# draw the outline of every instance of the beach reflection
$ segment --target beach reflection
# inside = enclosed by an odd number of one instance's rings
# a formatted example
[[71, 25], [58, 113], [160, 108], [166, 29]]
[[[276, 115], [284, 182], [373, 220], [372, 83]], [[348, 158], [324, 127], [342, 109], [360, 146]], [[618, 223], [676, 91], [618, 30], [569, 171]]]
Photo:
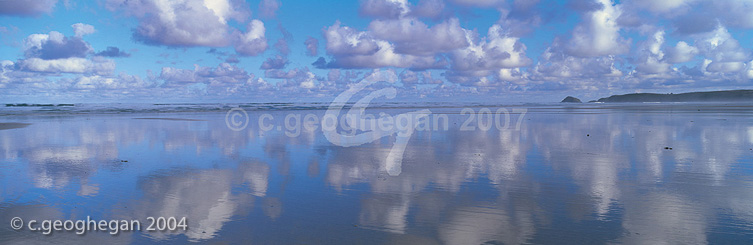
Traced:
[[[253, 207], [254, 196], [262, 197], [266, 194], [267, 180], [269, 169], [264, 163], [244, 163], [238, 171], [226, 170], [203, 170], [199, 171], [181, 170], [147, 177], [139, 182], [140, 190], [144, 193], [142, 198], [124, 205], [128, 213], [116, 216], [122, 219], [143, 219], [143, 217], [186, 217], [189, 229], [184, 232], [159, 232], [147, 233], [156, 240], [167, 239], [170, 235], [183, 234], [188, 237], [189, 241], [200, 241], [214, 237], [233, 216], [242, 215], [249, 209]], [[232, 189], [234, 185], [249, 184], [249, 190], [234, 192]], [[149, 220], [143, 220], [146, 225]]]
[[[113, 237], [107, 243], [170, 243], [223, 241], [269, 243], [433, 243], [457, 244], [594, 243], [654, 244], [659, 243], [732, 243], [753, 240], [753, 167], [753, 129], [747, 119], [753, 111], [727, 110], [721, 104], [709, 113], [691, 113], [687, 110], [583, 107], [531, 107], [520, 129], [460, 131], [457, 126], [467, 117], [449, 112], [451, 126], [448, 131], [415, 131], [404, 152], [400, 174], [392, 177], [383, 165], [396, 137], [392, 135], [368, 144], [345, 148], [330, 144], [320, 131], [303, 130], [299, 137], [291, 137], [280, 131], [261, 132], [253, 126], [239, 132], [227, 129], [222, 113], [197, 113], [171, 116], [198, 120], [134, 120], [134, 116], [59, 117], [18, 120], [32, 125], [0, 131], [0, 213], [5, 222], [15, 216], [55, 219], [73, 219], [90, 215], [103, 219], [138, 219], [146, 223], [146, 217], [187, 217], [189, 230], [174, 232], [132, 232]], [[26, 230], [13, 231], [3, 228], [1, 240], [19, 243], [46, 236]], [[63, 241], [85, 239], [110, 239], [107, 233], [81, 237], [61, 235]]]
[[[98, 233], [94, 232], [90, 234], [83, 235], [79, 235], [74, 232], [55, 231], [49, 235], [44, 235], [39, 232], [35, 233], [14, 231], [5, 224], [0, 231], [0, 240], [4, 244], [131, 244], [133, 241], [130, 236], [112, 236], [107, 232]], [[75, 219], [64, 212], [59, 208], [50, 207], [47, 203], [20, 203], [12, 204], [3, 202], [0, 206], [0, 219], [8, 221], [15, 217], [24, 217], [25, 220], [36, 220], [55, 219], [60, 220], [71, 219]]]

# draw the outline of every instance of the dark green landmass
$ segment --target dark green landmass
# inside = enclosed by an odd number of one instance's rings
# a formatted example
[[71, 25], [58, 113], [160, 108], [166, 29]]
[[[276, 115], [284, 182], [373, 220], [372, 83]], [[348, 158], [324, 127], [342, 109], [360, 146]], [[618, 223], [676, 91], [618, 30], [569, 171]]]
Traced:
[[693, 92], [688, 93], [672, 94], [640, 93], [636, 93], [620, 95], [615, 95], [608, 97], [599, 99], [594, 102], [737, 102], [748, 101], [753, 102], [753, 90], [729, 90], [727, 91]]
[[568, 96], [562, 100], [561, 103], [581, 103], [583, 102], [579, 99], [571, 96]]

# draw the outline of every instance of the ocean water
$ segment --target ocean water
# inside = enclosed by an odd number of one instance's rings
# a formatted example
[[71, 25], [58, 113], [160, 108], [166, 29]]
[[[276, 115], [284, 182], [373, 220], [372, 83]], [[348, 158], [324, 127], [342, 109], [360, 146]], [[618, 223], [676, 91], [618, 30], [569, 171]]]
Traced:
[[[520, 104], [516, 105], [395, 103], [371, 105], [367, 112], [376, 115], [395, 115], [423, 109], [430, 110], [428, 126], [409, 135], [397, 159], [391, 153], [400, 140], [399, 132], [348, 146], [327, 136], [321, 128], [302, 127], [305, 116], [322, 119], [329, 104], [140, 104], [28, 105], [0, 107], [0, 167], [0, 244], [76, 243], [133, 244], [231, 243], [278, 244], [749, 244], [753, 238], [753, 104]], [[46, 220], [139, 220], [141, 231], [120, 230], [115, 236], [108, 231], [54, 231], [45, 235], [40, 224]], [[145, 231], [149, 217], [185, 218], [187, 230]], [[24, 221], [22, 228], [15, 230], [12, 222], [17, 217]], [[227, 113], [238, 106], [247, 114]], [[37, 220], [34, 232], [27, 224]], [[336, 131], [347, 135], [345, 127]]]

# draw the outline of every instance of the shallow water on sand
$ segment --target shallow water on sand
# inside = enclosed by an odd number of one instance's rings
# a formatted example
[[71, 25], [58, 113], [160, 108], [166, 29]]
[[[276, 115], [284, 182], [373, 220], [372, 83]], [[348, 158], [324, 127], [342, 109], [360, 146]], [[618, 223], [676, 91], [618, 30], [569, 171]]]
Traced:
[[[289, 137], [282, 118], [290, 113], [322, 115], [323, 110], [275, 110], [269, 123], [283, 128], [263, 132], [257, 123], [264, 110], [248, 110], [251, 124], [240, 132], [229, 129], [225, 111], [157, 114], [147, 113], [57, 115], [14, 115], [1, 118], [6, 123], [29, 123], [28, 127], [0, 130], [0, 244], [72, 243], [103, 243], [107, 244], [213, 242], [272, 244], [567, 244], [606, 243], [627, 244], [690, 244], [751, 243], [753, 234], [753, 107], [745, 105], [702, 104], [506, 106], [507, 111], [526, 109], [527, 114], [510, 113], [510, 127], [468, 130], [459, 130], [469, 116], [461, 113], [461, 108], [432, 108], [433, 115], [449, 115], [448, 130], [415, 131], [404, 150], [400, 175], [392, 176], [385, 169], [385, 160], [396, 138], [392, 136], [359, 146], [343, 147], [330, 143], [320, 130], [301, 130], [300, 135]], [[173, 232], [121, 231], [116, 237], [104, 231], [89, 231], [84, 235], [55, 230], [49, 236], [25, 227], [17, 231], [10, 227], [13, 216], [29, 220], [85, 220], [87, 216], [96, 220], [141, 220], [142, 226], [148, 225], [147, 217], [186, 217], [188, 230]], [[408, 109], [379, 109], [392, 115]]]

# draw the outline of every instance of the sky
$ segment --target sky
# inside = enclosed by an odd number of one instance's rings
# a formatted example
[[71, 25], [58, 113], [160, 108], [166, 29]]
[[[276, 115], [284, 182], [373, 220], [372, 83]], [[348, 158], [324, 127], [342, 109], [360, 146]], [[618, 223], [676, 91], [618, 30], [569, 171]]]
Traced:
[[284, 102], [329, 101], [370, 73], [380, 72], [393, 73], [373, 89], [392, 87], [398, 91], [395, 101], [557, 102], [569, 94], [588, 101], [615, 94], [638, 92], [670, 93], [753, 88], [753, 0], [642, 0], [626, 1], [592, 0], [553, 1], [527, 0], [374, 0], [350, 1], [329, 0], [311, 1], [289, 0], [106, 0], [94, 1], [22, 0], [0, 0], [0, 102], [76, 102]]

